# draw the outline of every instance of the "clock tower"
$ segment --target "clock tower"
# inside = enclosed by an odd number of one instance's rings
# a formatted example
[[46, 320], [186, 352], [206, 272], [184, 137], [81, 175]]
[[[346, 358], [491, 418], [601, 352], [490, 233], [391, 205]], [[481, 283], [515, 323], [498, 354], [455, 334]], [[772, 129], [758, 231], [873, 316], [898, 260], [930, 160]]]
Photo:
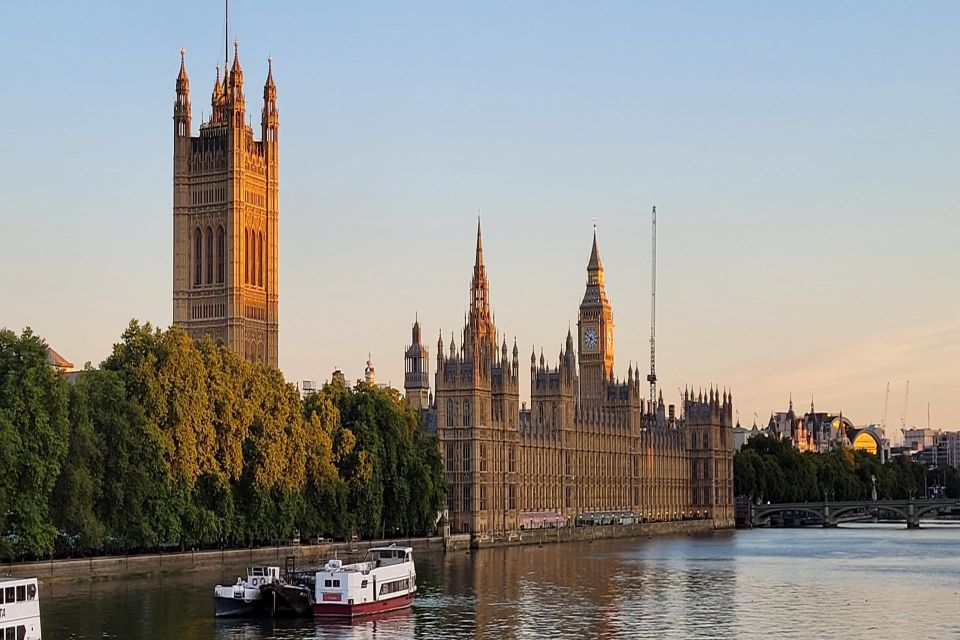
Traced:
[[578, 330], [580, 347], [580, 388], [581, 404], [585, 406], [599, 406], [604, 402], [606, 384], [613, 378], [614, 351], [613, 332], [614, 326], [611, 307], [605, 291], [603, 266], [600, 257], [594, 229], [593, 243], [587, 270], [588, 275], [585, 294], [579, 310]]

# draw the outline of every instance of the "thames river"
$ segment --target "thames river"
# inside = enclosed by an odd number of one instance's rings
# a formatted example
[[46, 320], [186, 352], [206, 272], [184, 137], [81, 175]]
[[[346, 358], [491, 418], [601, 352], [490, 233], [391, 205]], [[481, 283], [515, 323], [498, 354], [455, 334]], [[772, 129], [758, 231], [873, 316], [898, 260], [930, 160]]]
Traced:
[[411, 611], [351, 624], [213, 620], [211, 592], [216, 581], [235, 582], [237, 574], [192, 574], [187, 576], [46, 587], [41, 591], [44, 640], [90, 639], [193, 640], [460, 638], [815, 638], [960, 638], [960, 527], [932, 525], [912, 532], [901, 526], [874, 525], [823, 529], [774, 529], [717, 533], [713, 535], [601, 541], [417, 556], [419, 594]]

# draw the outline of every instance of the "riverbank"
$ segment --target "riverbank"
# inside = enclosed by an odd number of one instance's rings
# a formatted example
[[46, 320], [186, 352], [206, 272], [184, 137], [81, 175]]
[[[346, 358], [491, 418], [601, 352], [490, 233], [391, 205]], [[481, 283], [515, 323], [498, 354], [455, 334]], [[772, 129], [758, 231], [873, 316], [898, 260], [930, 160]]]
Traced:
[[638, 523], [626, 525], [616, 525], [569, 527], [529, 530], [500, 534], [475, 535], [470, 541], [470, 548], [485, 548], [503, 546], [558, 543], [615, 538], [629, 538], [693, 534], [710, 532], [718, 528], [712, 520], [685, 520], [680, 521]]
[[338, 542], [314, 545], [297, 545], [236, 549], [115, 556], [101, 556], [82, 559], [58, 559], [40, 562], [6, 563], [0, 566], [0, 573], [15, 577], [37, 577], [45, 583], [56, 582], [75, 582], [141, 578], [159, 575], [175, 575], [203, 571], [225, 571], [248, 565], [268, 565], [284, 567], [287, 557], [294, 557], [297, 567], [316, 566], [335, 555], [345, 559], [364, 556], [370, 547], [394, 544], [413, 547], [417, 552], [444, 550], [444, 542], [441, 536], [380, 541]]
[[285, 567], [287, 558], [293, 557], [297, 567], [318, 566], [334, 555], [348, 561], [362, 558], [371, 547], [394, 544], [412, 547], [415, 552], [448, 552], [507, 546], [532, 545], [620, 538], [632, 538], [707, 533], [717, 528], [712, 520], [688, 520], [684, 521], [529, 530], [504, 534], [470, 535], [466, 534], [419, 538], [349, 542], [335, 542], [313, 545], [293, 545], [238, 549], [95, 557], [79, 559], [60, 559], [38, 562], [6, 563], [0, 566], [0, 573], [15, 577], [36, 577], [45, 583], [71, 583], [89, 581], [103, 581], [186, 574], [196, 572], [229, 572], [246, 565], [268, 565]]

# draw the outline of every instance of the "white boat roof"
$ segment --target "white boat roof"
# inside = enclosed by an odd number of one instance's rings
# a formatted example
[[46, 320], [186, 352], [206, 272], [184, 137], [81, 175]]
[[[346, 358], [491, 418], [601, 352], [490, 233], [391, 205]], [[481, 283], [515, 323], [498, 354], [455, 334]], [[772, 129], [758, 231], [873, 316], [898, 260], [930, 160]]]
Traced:
[[25, 583], [32, 582], [36, 582], [37, 578], [33, 577], [25, 578], [18, 578], [10, 576], [0, 576], [0, 584], [10, 583], [15, 582], [21, 582]]
[[414, 552], [412, 547], [399, 547], [395, 545], [390, 546], [382, 547], [373, 547], [369, 549], [370, 552], [387, 551], [405, 551], [410, 553]]

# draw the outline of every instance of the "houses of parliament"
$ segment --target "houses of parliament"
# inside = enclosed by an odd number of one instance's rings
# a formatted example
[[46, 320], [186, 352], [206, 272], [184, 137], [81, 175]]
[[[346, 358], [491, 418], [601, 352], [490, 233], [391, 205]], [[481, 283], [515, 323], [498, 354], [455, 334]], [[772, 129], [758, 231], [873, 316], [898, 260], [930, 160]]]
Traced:
[[278, 129], [277, 91], [270, 66], [264, 86], [259, 141], [247, 117], [243, 73], [235, 41], [232, 66], [224, 68], [222, 80], [218, 66], [210, 100], [209, 118], [200, 124], [198, 135], [193, 134], [189, 81], [182, 49], [173, 116], [174, 157], [173, 182], [174, 253], [173, 258], [173, 322], [197, 340], [207, 336], [247, 359], [278, 367]]
[[684, 392], [679, 414], [673, 405], [665, 407], [661, 394], [655, 403], [641, 398], [641, 372], [629, 366], [624, 380], [615, 376], [613, 311], [605, 288], [603, 263], [594, 233], [575, 335], [569, 331], [553, 364], [534, 352], [530, 357], [530, 406], [521, 405], [519, 393], [520, 357], [516, 341], [511, 348], [494, 327], [479, 222], [467, 317], [459, 341], [438, 339], [434, 394], [430, 391], [429, 358], [418, 320], [413, 326], [412, 342], [405, 355], [405, 392], [409, 403], [438, 434], [448, 490], [447, 514], [451, 531], [484, 537], [532, 528], [569, 525], [584, 519], [599, 521], [612, 517], [645, 521], [708, 519], [717, 527], [733, 526], [732, 397], [727, 391]]

